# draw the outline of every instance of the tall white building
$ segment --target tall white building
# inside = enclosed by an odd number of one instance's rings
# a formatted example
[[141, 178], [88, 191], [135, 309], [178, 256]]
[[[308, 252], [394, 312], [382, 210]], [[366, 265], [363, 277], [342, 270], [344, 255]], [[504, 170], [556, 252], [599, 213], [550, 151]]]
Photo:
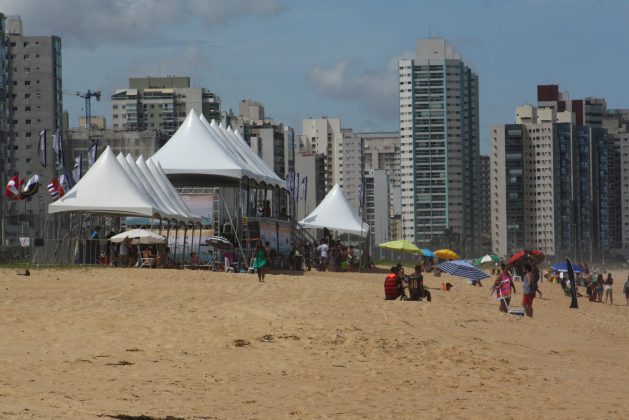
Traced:
[[326, 169], [325, 190], [328, 191], [338, 182], [343, 188], [343, 164], [342, 160], [343, 144], [343, 134], [341, 128], [341, 120], [337, 118], [322, 117], [317, 119], [303, 119], [303, 132], [306, 141], [316, 154], [321, 154], [326, 156]]
[[478, 197], [475, 192], [478, 187], [480, 174], [479, 147], [478, 77], [444, 39], [424, 39], [416, 41], [416, 58], [401, 60], [399, 64], [402, 216], [402, 230], [403, 238], [421, 245], [440, 238], [448, 229], [458, 235], [459, 253], [470, 254], [479, 248], [480, 234], [478, 223]]

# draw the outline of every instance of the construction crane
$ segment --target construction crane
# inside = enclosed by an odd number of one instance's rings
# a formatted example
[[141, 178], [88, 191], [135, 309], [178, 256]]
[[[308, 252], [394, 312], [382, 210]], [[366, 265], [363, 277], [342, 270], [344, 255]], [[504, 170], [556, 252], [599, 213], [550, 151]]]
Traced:
[[63, 93], [69, 95], [73, 95], [81, 97], [85, 100], [85, 124], [84, 128], [88, 131], [92, 129], [91, 120], [91, 98], [95, 97], [97, 101], [100, 101], [101, 94], [100, 90], [95, 91], [87, 90], [87, 92], [71, 91], [64, 90]]

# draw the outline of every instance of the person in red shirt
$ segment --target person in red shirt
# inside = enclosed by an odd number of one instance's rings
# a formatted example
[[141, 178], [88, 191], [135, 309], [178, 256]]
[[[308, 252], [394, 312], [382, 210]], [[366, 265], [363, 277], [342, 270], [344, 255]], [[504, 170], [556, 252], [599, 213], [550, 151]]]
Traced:
[[401, 279], [398, 274], [399, 270], [397, 266], [391, 267], [390, 272], [385, 279], [384, 284], [385, 300], [395, 300], [401, 297], [405, 296], [404, 290]]

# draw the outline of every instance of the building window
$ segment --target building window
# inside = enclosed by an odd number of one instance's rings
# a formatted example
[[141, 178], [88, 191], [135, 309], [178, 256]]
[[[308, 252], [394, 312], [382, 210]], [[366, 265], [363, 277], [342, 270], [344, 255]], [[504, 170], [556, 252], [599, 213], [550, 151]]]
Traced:
[[24, 80], [24, 85], [26, 86], [30, 86], [30, 82], [31, 81], [27, 80], [25, 82]]
[[30, 43], [29, 45], [29, 42], [24, 42], [23, 45], [25, 47], [29, 47]]
[[29, 93], [25, 93], [24, 96], [25, 99], [29, 99], [30, 98], [30, 94]]
[[24, 60], [29, 60], [30, 58], [31, 57], [27, 54], [26, 53], [23, 57]]

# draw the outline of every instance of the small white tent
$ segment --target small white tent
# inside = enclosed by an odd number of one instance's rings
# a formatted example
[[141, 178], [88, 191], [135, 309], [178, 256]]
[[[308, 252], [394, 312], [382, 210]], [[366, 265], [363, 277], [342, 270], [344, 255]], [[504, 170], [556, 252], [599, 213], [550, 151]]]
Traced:
[[327, 228], [330, 230], [346, 233], [352, 233], [358, 235], [364, 235], [369, 229], [368, 224], [362, 222], [360, 218], [354, 211], [347, 200], [339, 185], [337, 183], [321, 202], [309, 215], [298, 223], [305, 228]]

